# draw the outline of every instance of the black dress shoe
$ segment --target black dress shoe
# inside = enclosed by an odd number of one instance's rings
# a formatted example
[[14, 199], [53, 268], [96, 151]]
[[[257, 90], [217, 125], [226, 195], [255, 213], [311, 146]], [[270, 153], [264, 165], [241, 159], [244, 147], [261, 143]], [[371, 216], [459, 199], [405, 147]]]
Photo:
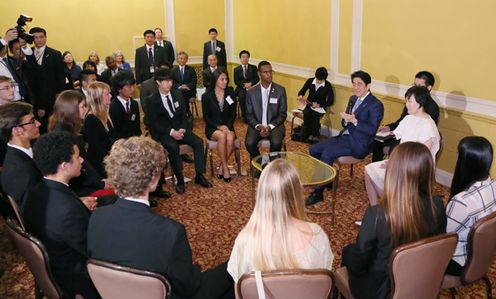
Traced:
[[190, 164], [194, 162], [194, 161], [189, 155], [185, 154], [180, 156], [182, 157], [181, 158], [183, 162], [188, 163]]
[[162, 189], [163, 188], [157, 188], [155, 191], [150, 193], [150, 195], [163, 198], [169, 198], [171, 195], [171, 193], [167, 191]]
[[195, 183], [201, 185], [203, 187], [207, 188], [211, 188], [212, 186], [212, 184], [207, 180], [203, 174], [197, 174], [195, 178]]
[[176, 188], [175, 186], [176, 193], [181, 194], [183, 194], [185, 191], [185, 187], [184, 183], [180, 183], [176, 184]]
[[231, 182], [231, 177], [226, 177], [228, 178], [224, 177], [223, 178], [224, 182], [228, 182], [227, 183]]
[[323, 201], [323, 193], [320, 191], [313, 191], [308, 198], [305, 203], [306, 206], [309, 206], [317, 203]]
[[156, 207], [158, 206], [158, 202], [154, 199], [149, 198], [150, 207]]

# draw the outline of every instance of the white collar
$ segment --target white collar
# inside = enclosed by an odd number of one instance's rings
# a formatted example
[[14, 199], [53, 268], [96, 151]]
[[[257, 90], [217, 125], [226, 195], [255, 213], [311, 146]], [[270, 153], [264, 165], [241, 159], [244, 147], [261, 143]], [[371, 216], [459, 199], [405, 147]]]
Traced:
[[218, 67], [217, 66], [214, 68], [210, 67], [211, 72], [214, 72]]
[[260, 84], [262, 91], [265, 91], [270, 93], [271, 87], [272, 87], [272, 83], [269, 83], [271, 84], [267, 87], [269, 88], [264, 88], [262, 84]]
[[315, 77], [312, 83], [314, 86], [315, 84], [315, 89], [317, 90], [318, 88], [326, 86], [325, 85], [325, 79], [324, 82], [319, 84], [318, 82], [317, 84], [317, 80]]
[[52, 179], [49, 178], [45, 176], [43, 178], [47, 180], [48, 180], [59, 183], [63, 184], [68, 187], [70, 186], [67, 184], [67, 183]]
[[356, 100], [360, 100], [363, 101], [370, 93], [370, 91], [368, 91], [365, 96], [361, 97], [360, 97]]
[[160, 91], [159, 91], [161, 98], [165, 99], [168, 95], [172, 100], [171, 92], [170, 91], [166, 94], [165, 94]]
[[135, 202], [147, 205], [148, 206], [150, 206], [150, 204], [148, 200], [135, 198], [127, 197], [128, 198], [123, 198], [123, 199], [133, 202]]
[[42, 53], [44, 52], [46, 48], [46, 44], [40, 48], [36, 48], [35, 46], [35, 51]]
[[150, 46], [146, 44], [147, 50], [147, 52], [149, 48], [150, 49], [151, 48], [153, 52], [154, 48], [154, 44]]
[[32, 159], [33, 159], [33, 151], [31, 147], [28, 149], [21, 147], [10, 143], [6, 144], [11, 147], [19, 150], [23, 152], [27, 155]]

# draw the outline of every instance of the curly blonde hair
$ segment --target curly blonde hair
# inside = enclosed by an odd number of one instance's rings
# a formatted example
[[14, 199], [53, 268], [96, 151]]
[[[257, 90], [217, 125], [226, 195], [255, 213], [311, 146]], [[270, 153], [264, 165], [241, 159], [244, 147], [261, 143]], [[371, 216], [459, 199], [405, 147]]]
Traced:
[[115, 142], [111, 149], [110, 153], [104, 160], [106, 171], [108, 175], [109, 182], [115, 189], [117, 194], [122, 197], [138, 197], [143, 195], [146, 191], [151, 181], [162, 173], [166, 163], [166, 156], [163, 147], [155, 141], [147, 137], [133, 137], [126, 139], [121, 139]]

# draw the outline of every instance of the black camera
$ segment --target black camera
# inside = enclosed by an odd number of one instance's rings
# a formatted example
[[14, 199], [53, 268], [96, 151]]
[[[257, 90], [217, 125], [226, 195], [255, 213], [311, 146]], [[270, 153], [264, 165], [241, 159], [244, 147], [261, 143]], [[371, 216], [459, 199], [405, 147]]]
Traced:
[[27, 33], [24, 27], [26, 24], [26, 22], [30, 22], [32, 21], [32, 17], [22, 14], [21, 14], [17, 20], [17, 25], [15, 28], [18, 32], [18, 37], [24, 39], [28, 44], [32, 44], [34, 40], [34, 38], [32, 34]]

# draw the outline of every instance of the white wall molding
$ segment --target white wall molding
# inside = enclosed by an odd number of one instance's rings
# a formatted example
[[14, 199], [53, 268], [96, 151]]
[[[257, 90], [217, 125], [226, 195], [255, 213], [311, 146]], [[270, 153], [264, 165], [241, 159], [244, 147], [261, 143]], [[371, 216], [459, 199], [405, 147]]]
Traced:
[[362, 43], [363, 18], [363, 0], [353, 0], [353, 6], [352, 29], [352, 34], [351, 57], [351, 70], [352, 72], [360, 69], [361, 65]]
[[232, 0], [226, 0], [224, 1], [225, 11], [225, 36], [226, 40], [225, 43], [227, 48], [226, 51], [227, 57], [227, 61], [233, 62], [236, 56], [234, 52], [234, 14], [233, 9], [234, 1]]
[[188, 59], [188, 64], [203, 64], [203, 57], [201, 56], [189, 56]]
[[176, 48], [176, 39], [175, 26], [174, 5], [174, 0], [164, 0], [164, 6], [166, 21], [166, 27], [164, 30], [164, 34], [167, 40], [171, 42], [174, 48]]

